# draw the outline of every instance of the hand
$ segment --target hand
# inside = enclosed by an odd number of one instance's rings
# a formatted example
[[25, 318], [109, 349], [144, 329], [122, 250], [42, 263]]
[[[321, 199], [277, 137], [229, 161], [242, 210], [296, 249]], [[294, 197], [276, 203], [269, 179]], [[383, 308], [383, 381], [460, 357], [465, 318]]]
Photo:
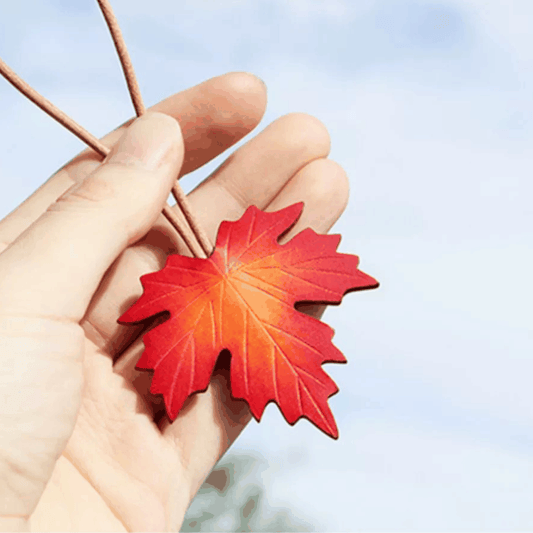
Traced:
[[[107, 135], [102, 142], [114, 148], [104, 163], [89, 149], [68, 163], [0, 224], [0, 240], [5, 244], [0, 259], [0, 512], [0, 527], [46, 530], [179, 530], [187, 507], [207, 475], [252, 417], [245, 402], [230, 399], [227, 363], [219, 364], [207, 391], [191, 397], [173, 424], [165, 415], [161, 397], [149, 393], [151, 373], [134, 370], [143, 349], [141, 327], [120, 326], [116, 320], [142, 293], [139, 276], [163, 268], [168, 253], [186, 253], [186, 249], [160, 213], [175, 179], [207, 163], [254, 128], [263, 114], [267, 99], [262, 83], [250, 74], [234, 73], [215, 78], [166, 99], [127, 129], [127, 124]], [[213, 243], [221, 220], [237, 220], [251, 203], [268, 210], [277, 210], [298, 201], [306, 202], [303, 214], [286, 239], [308, 226], [325, 234], [345, 209], [349, 188], [344, 171], [327, 158], [330, 138], [321, 122], [305, 114], [289, 114], [277, 120], [233, 154], [189, 195], [191, 205]]]

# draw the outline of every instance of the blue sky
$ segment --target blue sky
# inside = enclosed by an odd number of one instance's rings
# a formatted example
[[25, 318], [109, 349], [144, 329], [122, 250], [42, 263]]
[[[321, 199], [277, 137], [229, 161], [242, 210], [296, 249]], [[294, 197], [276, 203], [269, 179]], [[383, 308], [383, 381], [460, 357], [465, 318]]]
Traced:
[[[258, 450], [271, 465], [263, 474], [272, 504], [287, 506], [315, 519], [317, 528], [328, 531], [521, 530], [533, 529], [533, 369], [532, 284], [533, 48], [533, 4], [527, 0], [412, 1], [378, 0], [239, 0], [227, 1], [114, 0], [113, 4], [127, 40], [147, 105], [225, 71], [247, 70], [263, 78], [269, 89], [269, 108], [259, 129], [286, 112], [303, 111], [319, 117], [331, 130], [333, 158], [344, 166], [350, 176], [352, 193], [348, 209], [333, 231], [343, 234], [340, 250], [360, 255], [362, 268], [381, 281], [379, 290], [348, 295], [340, 307], [329, 309], [323, 318], [337, 331], [333, 341], [348, 356], [349, 364], [324, 366], [341, 389], [330, 401], [341, 431], [335, 443], [305, 421], [288, 427], [276, 407], [270, 404], [260, 425], [252, 422], [232, 451]], [[0, 37], [0, 55], [24, 78], [93, 133], [102, 135], [131, 116], [132, 110], [115, 54], [94, 1], [25, 0], [0, 7], [4, 30]], [[4, 185], [0, 213], [4, 216], [81, 148], [80, 143], [5, 84], [0, 82], [0, 142], [4, 148], [0, 169]], [[219, 158], [186, 180], [189, 189], [221, 162]]]

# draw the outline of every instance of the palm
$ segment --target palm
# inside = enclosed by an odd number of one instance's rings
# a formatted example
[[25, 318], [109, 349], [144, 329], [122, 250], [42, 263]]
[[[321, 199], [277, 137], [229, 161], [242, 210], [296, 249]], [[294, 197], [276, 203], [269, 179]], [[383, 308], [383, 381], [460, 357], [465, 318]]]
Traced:
[[[250, 417], [245, 403], [230, 399], [223, 368], [219, 370], [207, 392], [191, 399], [178, 420], [171, 425], [165, 415], [161, 399], [153, 396], [149, 393], [150, 373], [136, 371], [134, 367], [144, 346], [138, 337], [115, 363], [116, 351], [105, 347], [117, 344], [116, 337], [122, 335], [122, 328], [114, 322], [101, 324], [100, 306], [95, 305], [82, 324], [87, 338], [84, 365], [85, 384], [79, 416], [65, 454], [75, 467], [86, 475], [105, 501], [128, 529], [163, 529], [167, 513], [177, 519], [183, 515], [198, 486]], [[130, 261], [134, 279], [138, 279], [138, 271], [146, 269], [146, 265], [133, 259], [158, 233], [153, 230], [142, 242], [129, 249]], [[111, 281], [104, 278], [101, 288], [95, 296], [95, 301], [103, 301], [108, 297], [105, 288]], [[211, 420], [214, 402], [220, 418], [214, 425]], [[118, 493], [115, 489], [117, 484], [128, 488]], [[142, 509], [139, 504], [135, 494], [142, 495]], [[128, 343], [134, 336], [127, 335], [122, 342]], [[160, 258], [165, 255], [156, 253], [151, 243], [151, 250]], [[195, 431], [196, 426], [204, 428], [202, 433]], [[120, 271], [120, 259], [115, 268]], [[94, 334], [96, 329], [105, 333]], [[114, 336], [106, 331], [115, 331]]]
[[[163, 529], [167, 512], [177, 520], [184, 513], [191, 498], [189, 477], [190, 469], [187, 460], [194, 448], [198, 435], [179, 432], [179, 428], [172, 426], [163, 432], [154, 420], [153, 406], [145, 393], [140, 393], [135, 387], [146, 388], [146, 382], [131, 382], [113, 370], [110, 355], [101, 351], [89, 341], [85, 357], [86, 375], [86, 386], [77, 423], [65, 452], [70, 461], [86, 476], [127, 529], [144, 530]], [[210, 468], [209, 464], [202, 464], [202, 468]], [[125, 488], [116, 492], [117, 485]], [[143, 504], [139, 508], [139, 497]]]
[[[170, 482], [178, 484], [183, 478], [183, 466], [176, 446], [162, 434], [152, 418], [150, 408], [131, 382], [113, 371], [110, 354], [100, 351], [96, 345], [89, 340], [85, 357], [85, 389], [77, 422], [64, 454], [97, 490], [103, 501], [129, 530], [160, 530], [165, 522], [166, 507], [169, 502]], [[132, 494], [141, 495], [142, 508], [137, 498], [131, 498]], [[124, 487], [122, 491], [116, 492], [116, 485]]]
[[[143, 349], [139, 328], [119, 325], [116, 320], [142, 293], [139, 276], [161, 269], [169, 253], [186, 251], [178, 236], [174, 238], [169, 223], [161, 216], [145, 237], [125, 250], [106, 273], [81, 323], [85, 336], [83, 367], [84, 383], [80, 410], [61, 461], [68, 461], [88, 482], [103, 505], [130, 530], [162, 530], [169, 524], [179, 523], [191, 499], [209, 472], [251, 418], [246, 404], [231, 399], [227, 385], [227, 364], [222, 364], [215, 372], [208, 390], [191, 398], [173, 423], [165, 416], [161, 400], [149, 393], [150, 374], [134, 370]], [[306, 206], [301, 218], [287, 238], [307, 227], [326, 233], [345, 208], [348, 194], [346, 176], [339, 166], [325, 159], [329, 150], [329, 138], [323, 126], [311, 116], [294, 114], [282, 117], [232, 155], [220, 168], [189, 195], [190, 204], [213, 243], [220, 221], [238, 219], [248, 205], [254, 204], [263, 209], [276, 210], [303, 199]], [[263, 113], [265, 104], [264, 88], [255, 78], [244, 74], [230, 74], [211, 80], [161, 102], [153, 109], [179, 118], [185, 141], [185, 158], [181, 174], [192, 171], [212, 159], [255, 127]], [[99, 163], [99, 158], [88, 150], [65, 166], [20, 207], [0, 223], [0, 240], [7, 243], [12, 241], [74, 183], [84, 179]], [[54, 499], [45, 492], [37, 511], [53, 512]], [[123, 132], [116, 130], [103, 139], [109, 147]]]

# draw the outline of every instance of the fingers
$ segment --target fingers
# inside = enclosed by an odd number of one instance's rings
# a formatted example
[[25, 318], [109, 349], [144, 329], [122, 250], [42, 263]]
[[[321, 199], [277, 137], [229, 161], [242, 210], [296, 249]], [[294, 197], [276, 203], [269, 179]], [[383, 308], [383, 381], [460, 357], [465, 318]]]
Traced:
[[[202, 184], [189, 194], [189, 201], [199, 221], [214, 243], [220, 221], [238, 219], [249, 205], [254, 204], [261, 208], [265, 207], [279, 192], [298, 170], [310, 162], [327, 155], [331, 143], [326, 129], [316, 118], [303, 114], [290, 114], [277, 120], [238, 150]], [[167, 253], [175, 251], [173, 240], [163, 236], [169, 230], [167, 221], [158, 222], [141, 243], [126, 250], [117, 261], [94, 297], [84, 323], [85, 332], [100, 348], [116, 356], [126, 347], [132, 335], [138, 334], [142, 326], [135, 327], [120, 325], [115, 321], [143, 293], [139, 278], [144, 274], [162, 269]]]
[[228, 158], [208, 179], [191, 192], [188, 200], [196, 211], [205, 230], [214, 242], [220, 220], [238, 220], [247, 207], [253, 204], [262, 209], [274, 198], [290, 179], [303, 167], [315, 159], [326, 158], [330, 149], [330, 139], [326, 128], [317, 118], [301, 113], [292, 113], [282, 117], [271, 124]]
[[[178, 443], [183, 461], [188, 470], [193, 495], [216, 462], [236, 438], [251, 418], [246, 402], [231, 399], [228, 368], [223, 365], [215, 373], [207, 392], [196, 394], [190, 399], [176, 420], [172, 423], [164, 416], [159, 426], [165, 438], [174, 443]], [[326, 160], [319, 160], [311, 163], [298, 172], [266, 207], [268, 211], [275, 211], [299, 201], [304, 201], [303, 214], [284, 240], [288, 240], [308, 226], [320, 233], [326, 233], [338, 219], [346, 207], [349, 189], [346, 175], [342, 168], [334, 162]], [[131, 367], [124, 370], [132, 375]], [[136, 353], [141, 356], [142, 349]]]
[[327, 233], [346, 208], [349, 196], [349, 182], [345, 170], [337, 163], [327, 159], [318, 159], [307, 165], [296, 174], [267, 206], [267, 211], [276, 211], [303, 200], [305, 205], [301, 216], [296, 225], [280, 240], [281, 244], [287, 242], [303, 229], [310, 228], [319, 233]]
[[[185, 150], [184, 162], [179, 175], [183, 175], [200, 167], [237, 142], [257, 125], [263, 115], [266, 104], [266, 90], [263, 83], [253, 75], [245, 73], [229, 73], [206, 81], [196, 86], [171, 96], [155, 105], [150, 110], [170, 115], [178, 120], [183, 134]], [[81, 181], [100, 164], [101, 159], [94, 151], [87, 149], [70, 161], [15, 210], [0, 222], [0, 243], [10, 243], [33, 222], [74, 183]], [[116, 143], [132, 119], [104, 137], [102, 142], [110, 147]]]
[[[287, 242], [303, 228], [309, 227], [319, 233], [327, 233], [332, 225], [329, 218], [324, 221], [324, 206], [332, 205], [338, 214], [337, 219], [346, 208], [349, 196], [349, 180], [343, 168], [332, 160], [319, 159], [306, 166], [287, 184], [281, 192], [268, 206], [268, 211], [276, 211], [301, 200], [301, 190], [307, 186], [313, 191], [297, 224], [280, 240], [281, 244]], [[306, 303], [297, 305], [297, 309], [314, 317], [320, 319], [327, 306], [323, 305]]]
[[0, 287], [2, 309], [7, 312], [46, 316], [79, 322], [85, 314], [86, 309], [106, 270], [125, 247], [138, 240], [152, 225], [159, 215], [183, 161], [183, 142], [178, 124], [174, 119], [159, 113], [148, 113], [133, 124], [124, 134], [104, 163], [77, 187], [71, 190], [50, 208], [0, 255]]

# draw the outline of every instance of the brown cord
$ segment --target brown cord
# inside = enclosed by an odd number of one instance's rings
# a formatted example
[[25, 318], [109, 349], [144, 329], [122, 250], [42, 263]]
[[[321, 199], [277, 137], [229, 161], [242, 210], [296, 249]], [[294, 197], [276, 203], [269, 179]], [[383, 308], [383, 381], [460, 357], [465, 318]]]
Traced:
[[[132, 63], [121, 31], [118, 22], [110, 4], [109, 0], [97, 0], [98, 3], [111, 34], [126, 80], [131, 99], [137, 115], [140, 116], [145, 112], [145, 108]], [[172, 193], [186, 220], [197, 242], [193, 242], [188, 233], [186, 241], [188, 247], [196, 257], [208, 257], [212, 252], [213, 247], [207, 236], [196, 219], [194, 215], [184, 192], [177, 180], [172, 189]], [[198, 248], [198, 243], [201, 248]]]
[[137, 116], [141, 116], [146, 110], [143, 103], [140, 90], [130, 57], [121, 31], [116, 18], [108, 0], [97, 0], [102, 13], [108, 27], [121, 63], [122, 69], [124, 73], [128, 88]]
[[[175, 185], [172, 189], [172, 193], [195, 237], [202, 250], [205, 257], [209, 257], [213, 251], [214, 248], [209, 239], [197, 220], [192, 211], [191, 207], [183, 190], [177, 180]], [[200, 255], [196, 257], [203, 257]]]
[[[104, 145], [104, 144], [40, 94], [22, 79], [0, 58], [0, 74], [18, 90], [41, 109], [80, 139], [104, 158], [109, 154], [110, 148]], [[162, 210], [163, 214], [182, 238], [191, 252], [196, 257], [200, 257], [204, 256], [202, 249], [196, 241], [192, 232], [184, 221], [182, 216], [181, 220], [167, 203]]]
[[[51, 117], [58, 122], [105, 159], [111, 149], [104, 144], [25, 82], [0, 58], [0, 74], [20, 92]], [[189, 205], [184, 192], [177, 182], [171, 191], [182, 211], [178, 216], [167, 203], [163, 209], [163, 214], [178, 233], [195, 257], [208, 257], [214, 248], [196, 220]], [[138, 116], [144, 113], [144, 108], [131, 62], [116, 20], [107, 0], [97, 0], [101, 8], [109, 27], [118, 52], [135, 109]]]
[[86, 144], [102, 156], [103, 158], [109, 153], [110, 149], [102, 143], [53, 104], [36, 91], [5, 64], [5, 63], [0, 57], [0, 74], [18, 90], [41, 109], [75, 135]]

